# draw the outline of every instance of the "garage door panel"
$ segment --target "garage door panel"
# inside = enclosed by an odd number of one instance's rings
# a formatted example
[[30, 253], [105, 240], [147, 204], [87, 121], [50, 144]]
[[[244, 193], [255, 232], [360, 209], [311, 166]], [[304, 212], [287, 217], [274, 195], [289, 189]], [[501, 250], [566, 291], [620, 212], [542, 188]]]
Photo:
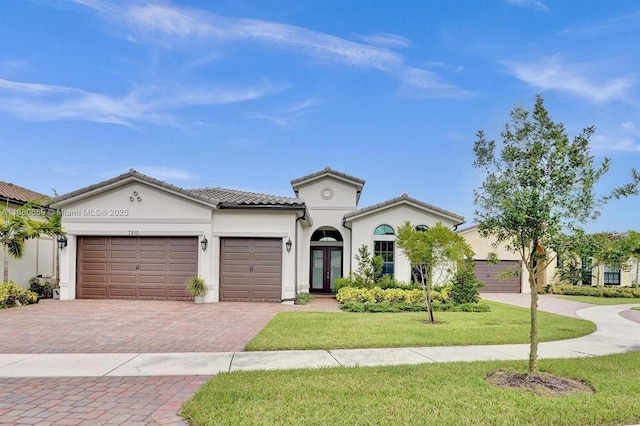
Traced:
[[108, 294], [107, 292], [107, 288], [103, 286], [99, 287], [86, 286], [82, 288], [81, 293], [78, 297], [85, 298], [106, 298]]
[[137, 298], [136, 288], [132, 287], [118, 286], [108, 286], [108, 293], [107, 298]]
[[[187, 300], [191, 299], [185, 288], [185, 283], [188, 278], [197, 274], [198, 245], [196, 237], [78, 237], [78, 258], [77, 293], [79, 298], [95, 298], [162, 299]], [[101, 256], [106, 258], [104, 262], [96, 262]], [[106, 271], [101, 269], [101, 265], [106, 265]]]
[[138, 240], [137, 238], [125, 237], [110, 237], [108, 241], [108, 245], [109, 244], [112, 246], [138, 246]]

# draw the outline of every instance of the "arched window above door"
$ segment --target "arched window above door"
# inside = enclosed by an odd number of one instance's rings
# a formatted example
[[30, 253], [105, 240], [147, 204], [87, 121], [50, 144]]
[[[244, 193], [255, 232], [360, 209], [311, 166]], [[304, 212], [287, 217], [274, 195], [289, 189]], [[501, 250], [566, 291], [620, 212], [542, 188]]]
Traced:
[[342, 236], [341, 236], [340, 232], [334, 229], [318, 229], [313, 233], [311, 237], [311, 241], [330, 242], [342, 242], [343, 240]]

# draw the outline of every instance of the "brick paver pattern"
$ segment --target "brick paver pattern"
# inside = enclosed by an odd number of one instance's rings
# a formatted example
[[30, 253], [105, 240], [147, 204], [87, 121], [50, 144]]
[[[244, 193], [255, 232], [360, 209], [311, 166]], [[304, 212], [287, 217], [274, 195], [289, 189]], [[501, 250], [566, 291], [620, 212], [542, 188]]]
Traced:
[[[42, 301], [36, 305], [0, 310], [0, 353], [197, 352], [240, 351], [278, 312], [294, 310], [305, 311], [340, 311], [334, 298], [318, 297], [305, 307], [270, 303], [224, 303], [196, 305], [190, 302], [107, 300]], [[0, 378], [0, 424], [77, 425], [186, 425], [178, 414], [182, 404], [210, 377], [206, 376], [173, 376], [167, 377], [21, 378]]]
[[6, 326], [0, 327], [0, 353], [117, 353], [217, 352], [242, 351], [247, 343], [279, 312], [291, 310], [338, 310], [336, 300], [320, 298], [309, 306], [298, 306], [275, 303], [251, 303], [229, 302], [206, 304], [196, 304], [192, 302], [143, 300], [80, 300], [62, 301], [44, 300], [37, 304], [16, 308], [0, 310], [0, 322]]
[[170, 377], [108, 377], [86, 378], [22, 378], [0, 379], [0, 425], [8, 424], [69, 425], [97, 425], [112, 424], [136, 426], [141, 425], [183, 425], [187, 424], [177, 415], [182, 405], [209, 378], [204, 376], [174, 376]]

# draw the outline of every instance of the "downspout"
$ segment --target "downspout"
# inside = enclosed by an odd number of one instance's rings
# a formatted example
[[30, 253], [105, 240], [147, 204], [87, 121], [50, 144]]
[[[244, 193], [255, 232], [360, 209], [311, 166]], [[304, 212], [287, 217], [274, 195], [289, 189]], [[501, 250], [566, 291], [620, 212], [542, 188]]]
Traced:
[[294, 239], [295, 243], [295, 247], [296, 247], [294, 255], [295, 256], [294, 265], [295, 276], [294, 277], [295, 295], [297, 300], [298, 292], [298, 267], [299, 259], [297, 255], [299, 239], [298, 235], [299, 235], [298, 229], [299, 227], [299, 221], [306, 219], [307, 209], [305, 208], [302, 216], [296, 218], [295, 223]]
[[352, 228], [348, 226], [347, 227], [347, 222], [345, 218], [343, 218], [342, 222], [342, 226], [347, 229], [349, 230], [349, 243], [350, 248], [349, 259], [349, 269], [350, 273], [353, 271], [352, 266], [352, 259], [353, 246], [352, 237]]

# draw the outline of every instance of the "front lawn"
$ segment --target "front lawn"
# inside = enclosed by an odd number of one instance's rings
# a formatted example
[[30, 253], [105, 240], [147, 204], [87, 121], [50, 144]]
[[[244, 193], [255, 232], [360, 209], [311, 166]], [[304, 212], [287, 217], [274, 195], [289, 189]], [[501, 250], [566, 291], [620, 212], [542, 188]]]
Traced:
[[491, 370], [500, 369], [524, 372], [527, 364], [523, 361], [426, 364], [407, 366], [343, 368], [223, 373], [213, 377], [184, 405], [181, 413], [193, 425], [236, 425], [240, 424], [321, 425], [423, 424], [436, 425], [592, 425], [640, 423], [640, 352], [594, 358], [538, 361], [542, 370], [559, 376], [587, 379], [595, 388], [596, 394], [558, 397], [539, 397], [528, 391], [497, 388], [482, 380]]
[[[428, 318], [426, 312], [398, 313], [336, 313], [314, 312], [281, 312], [254, 338], [248, 343], [245, 349], [252, 351], [300, 349], [318, 349], [441, 346], [489, 344], [528, 343], [530, 330], [528, 309], [487, 301], [492, 311], [483, 313], [435, 312], [435, 319], [444, 323], [433, 325], [422, 322]], [[539, 341], [562, 340], [590, 334], [597, 328], [591, 322], [539, 311]]]
[[610, 298], [606, 297], [584, 296], [562, 295], [558, 297], [560, 297], [569, 300], [586, 303], [597, 305], [605, 305], [628, 304], [636, 304], [640, 303], [640, 298]]
[[640, 311], [640, 306], [638, 307], [633, 307], [630, 309]]

